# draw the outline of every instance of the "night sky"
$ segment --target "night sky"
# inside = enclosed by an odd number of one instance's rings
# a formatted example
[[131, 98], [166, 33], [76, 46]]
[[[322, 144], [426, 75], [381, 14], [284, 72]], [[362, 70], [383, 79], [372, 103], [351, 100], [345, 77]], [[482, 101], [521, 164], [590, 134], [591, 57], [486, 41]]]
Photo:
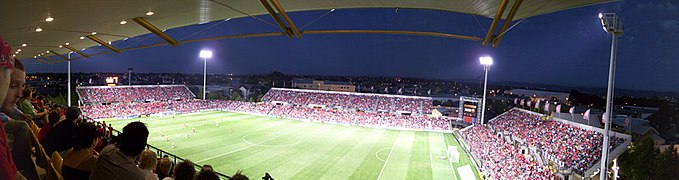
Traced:
[[[271, 71], [280, 71], [284, 73], [353, 76], [362, 75], [433, 78], [440, 79], [475, 79], [484, 72], [478, 60], [479, 56], [490, 55], [496, 60], [489, 73], [489, 82], [511, 81], [585, 87], [605, 88], [607, 84], [611, 37], [603, 31], [597, 15], [601, 12], [615, 12], [624, 19], [625, 33], [619, 40], [616, 88], [644, 90], [679, 91], [679, 44], [679, 2], [675, 0], [635, 0], [610, 3], [573, 9], [529, 18], [524, 20], [506, 34], [498, 48], [482, 47], [480, 42], [432, 37], [385, 35], [305, 35], [300, 39], [289, 39], [285, 37], [269, 37], [225, 40], [183, 44], [177, 47], [165, 46], [99, 56], [73, 61], [72, 67], [74, 72], [126, 72], [128, 67], [133, 67], [135, 72], [163, 72], [202, 73], [203, 60], [197, 56], [200, 49], [212, 49], [215, 55], [208, 62], [208, 73], [233, 74], [267, 73]], [[386, 29], [432, 31], [483, 37], [492, 19], [466, 14], [426, 10], [400, 9], [397, 13], [394, 9], [338, 9], [301, 30], [335, 29]], [[248, 17], [225, 22], [191, 38], [228, 34], [242, 34], [281, 31], [277, 28]], [[27, 61], [28, 72], [66, 72], [66, 63], [44, 65], [35, 61]], [[310, 11], [289, 13], [299, 28], [328, 11]], [[192, 28], [168, 30], [169, 34], [178, 39], [205, 25], [197, 25]], [[266, 15], [261, 18], [273, 23], [271, 17]]]

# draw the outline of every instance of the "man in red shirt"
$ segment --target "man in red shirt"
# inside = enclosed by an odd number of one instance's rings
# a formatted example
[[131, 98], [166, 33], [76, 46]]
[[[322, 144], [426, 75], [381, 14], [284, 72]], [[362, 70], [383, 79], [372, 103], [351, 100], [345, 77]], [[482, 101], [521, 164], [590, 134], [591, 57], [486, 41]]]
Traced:
[[[3, 113], [0, 113], [0, 179], [26, 179], [18, 172], [13, 160], [12, 155], [9, 146], [7, 142], [7, 136], [5, 132], [4, 123], [11, 120], [8, 116]], [[13, 70], [14, 66], [14, 60], [11, 56], [12, 48], [6, 43], [0, 35], [0, 102], [4, 102], [9, 88], [11, 74]]]

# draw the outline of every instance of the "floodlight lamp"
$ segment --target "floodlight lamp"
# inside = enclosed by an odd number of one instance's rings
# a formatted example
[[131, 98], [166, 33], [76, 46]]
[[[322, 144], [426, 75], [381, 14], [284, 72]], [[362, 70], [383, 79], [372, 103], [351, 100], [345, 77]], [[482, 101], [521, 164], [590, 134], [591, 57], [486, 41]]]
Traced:
[[488, 66], [493, 64], [493, 60], [492, 58], [488, 56], [483, 56], [485, 57], [480, 57], [479, 59], [481, 64], [484, 65]]
[[199, 54], [200, 57], [203, 58], [211, 58], [212, 56], [212, 51], [206, 50], [201, 50]]
[[601, 20], [603, 18], [603, 14], [601, 13], [599, 13], [598, 16]]

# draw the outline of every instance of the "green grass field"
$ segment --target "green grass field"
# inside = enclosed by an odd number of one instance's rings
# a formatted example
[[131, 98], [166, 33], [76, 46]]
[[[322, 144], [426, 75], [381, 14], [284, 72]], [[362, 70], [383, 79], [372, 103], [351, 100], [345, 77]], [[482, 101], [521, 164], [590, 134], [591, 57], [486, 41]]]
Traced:
[[[403, 131], [304, 122], [300, 121], [228, 112], [213, 111], [173, 116], [143, 118], [127, 120], [108, 120], [107, 123], [112, 124], [115, 129], [121, 130], [124, 125], [132, 121], [142, 121], [148, 126], [150, 133], [148, 143], [181, 157], [189, 159], [199, 164], [210, 164], [219, 172], [230, 175], [241, 169], [251, 179], [259, 179], [267, 171], [276, 179], [479, 179], [477, 172], [454, 137], [447, 133]], [[460, 154], [458, 163], [448, 161], [447, 146], [455, 146]], [[175, 149], [170, 145], [175, 142]]]

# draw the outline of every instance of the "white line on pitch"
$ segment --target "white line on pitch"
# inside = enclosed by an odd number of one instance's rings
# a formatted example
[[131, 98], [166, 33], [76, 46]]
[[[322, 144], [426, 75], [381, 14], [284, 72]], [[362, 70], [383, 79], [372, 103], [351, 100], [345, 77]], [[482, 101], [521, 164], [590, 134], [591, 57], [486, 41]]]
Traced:
[[259, 143], [252, 144], [248, 146], [238, 149], [227, 152], [219, 155], [208, 158], [203, 160], [197, 161], [195, 163], [203, 162], [209, 160], [219, 157], [234, 153], [247, 149], [269, 141], [275, 139], [293, 132], [300, 128], [302, 126], [299, 126], [293, 130], [287, 132], [279, 135], [272, 138], [267, 139]]
[[451, 158], [449, 152], [449, 150], [447, 148], [447, 144], [445, 143], [445, 139], [443, 135], [443, 133], [440, 133], [443, 143], [444, 148], [448, 157], [449, 164], [450, 164], [453, 175], [455, 179], [458, 179], [457, 175], [456, 175], [454, 166], [452, 164]]
[[394, 148], [399, 137], [397, 135], [396, 139], [395, 139], [387, 158], [384, 163], [380, 173], [378, 176], [377, 180], [379, 180], [380, 179], [387, 164], [393, 151], [396, 148]]

